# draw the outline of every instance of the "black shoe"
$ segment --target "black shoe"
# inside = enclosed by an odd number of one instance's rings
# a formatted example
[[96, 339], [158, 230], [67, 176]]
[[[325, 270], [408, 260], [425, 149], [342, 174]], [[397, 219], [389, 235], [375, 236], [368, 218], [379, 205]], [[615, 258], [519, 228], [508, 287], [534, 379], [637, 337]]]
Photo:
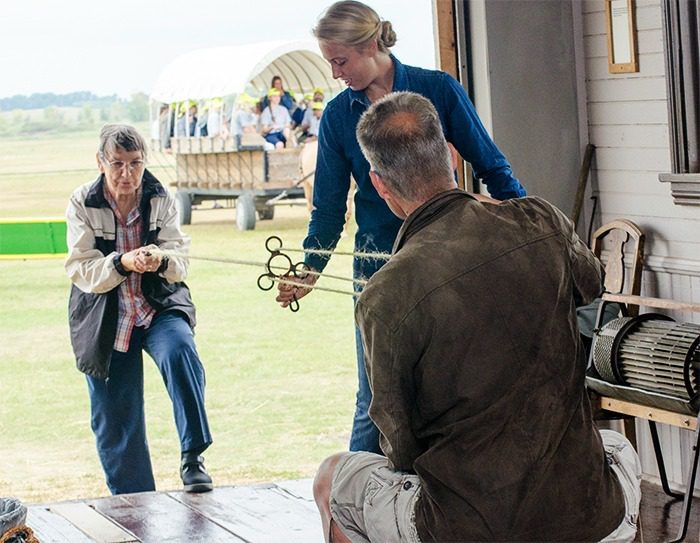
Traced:
[[213, 490], [212, 480], [204, 466], [204, 458], [199, 455], [188, 453], [182, 455], [181, 470], [181, 478], [183, 482], [185, 492], [198, 493], [207, 492]]

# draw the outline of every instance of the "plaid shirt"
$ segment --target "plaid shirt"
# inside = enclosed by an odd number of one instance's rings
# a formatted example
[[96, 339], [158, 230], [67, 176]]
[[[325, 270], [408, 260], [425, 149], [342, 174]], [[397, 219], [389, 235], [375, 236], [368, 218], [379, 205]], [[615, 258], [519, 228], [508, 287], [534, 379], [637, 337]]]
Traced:
[[[148, 303], [141, 290], [141, 274], [131, 272], [118, 287], [119, 313], [114, 350], [121, 352], [128, 352], [130, 340], [134, 326], [148, 328], [156, 311]], [[131, 211], [126, 218], [122, 216], [114, 199], [105, 188], [105, 196], [117, 219], [116, 238], [116, 249], [118, 253], [125, 253], [141, 247], [140, 239], [142, 219], [138, 205]], [[141, 200], [139, 194], [136, 201]]]

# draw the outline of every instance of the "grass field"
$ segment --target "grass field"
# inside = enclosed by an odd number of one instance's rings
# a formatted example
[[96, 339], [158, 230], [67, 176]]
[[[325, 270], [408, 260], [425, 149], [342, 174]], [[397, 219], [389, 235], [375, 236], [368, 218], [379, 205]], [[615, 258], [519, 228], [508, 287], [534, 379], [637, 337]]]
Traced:
[[[215, 484], [225, 485], [311, 476], [319, 462], [330, 453], [346, 448], [354, 405], [355, 363], [351, 297], [317, 291], [303, 300], [298, 314], [277, 307], [273, 293], [260, 291], [255, 284], [261, 269], [192, 260], [188, 280], [198, 311], [197, 344], [207, 372], [207, 407], [215, 442], [204, 456]], [[89, 424], [89, 406], [84, 376], [75, 369], [67, 328], [67, 297], [70, 285], [60, 260], [0, 261], [1, 306], [0, 318], [0, 496], [14, 496], [29, 503], [107, 495]], [[0, 217], [62, 216], [68, 196], [74, 187], [95, 177], [96, 133], [80, 133], [27, 139], [3, 139], [0, 160]], [[192, 255], [238, 258], [262, 262], [265, 257], [264, 240], [271, 234], [279, 235], [288, 246], [299, 246], [305, 234], [307, 214], [301, 207], [280, 207], [274, 220], [259, 222], [255, 231], [241, 232], [235, 228], [234, 209], [194, 210], [193, 224], [184, 228], [192, 238]], [[158, 489], [179, 489], [179, 447], [167, 394], [153, 363], [146, 357], [146, 403], [149, 440]], [[327, 271], [349, 277], [352, 268], [348, 258], [335, 257]], [[343, 250], [351, 250], [351, 235], [341, 240]], [[341, 289], [345, 286], [323, 279], [320, 284]], [[167, 170], [153, 166], [154, 173], [167, 179]]]

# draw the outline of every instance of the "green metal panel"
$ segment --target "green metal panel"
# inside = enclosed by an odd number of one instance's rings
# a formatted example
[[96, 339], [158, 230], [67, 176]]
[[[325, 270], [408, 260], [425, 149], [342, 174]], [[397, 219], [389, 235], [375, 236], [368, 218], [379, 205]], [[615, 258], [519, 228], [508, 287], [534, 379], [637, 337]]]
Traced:
[[67, 253], [66, 236], [66, 221], [59, 219], [13, 219], [0, 220], [0, 255], [40, 255], [63, 254]]

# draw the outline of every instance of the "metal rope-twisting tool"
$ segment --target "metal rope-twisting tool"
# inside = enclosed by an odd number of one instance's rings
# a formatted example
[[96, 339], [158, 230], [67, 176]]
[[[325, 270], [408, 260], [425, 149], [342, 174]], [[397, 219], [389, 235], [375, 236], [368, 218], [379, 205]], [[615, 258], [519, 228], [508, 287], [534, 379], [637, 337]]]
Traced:
[[[264, 291], [269, 291], [274, 287], [276, 282], [280, 283], [295, 284], [294, 280], [288, 281], [284, 279], [288, 278], [300, 280], [305, 278], [310, 269], [306, 263], [302, 262], [298, 262], [294, 264], [289, 256], [281, 251], [282, 247], [282, 240], [277, 236], [271, 236], [265, 241], [265, 246], [270, 255], [265, 266], [266, 272], [259, 276], [257, 282], [259, 288]], [[293, 313], [299, 311], [299, 303], [295, 295], [292, 301], [288, 306]], [[279, 274], [272, 270], [280, 270]]]

